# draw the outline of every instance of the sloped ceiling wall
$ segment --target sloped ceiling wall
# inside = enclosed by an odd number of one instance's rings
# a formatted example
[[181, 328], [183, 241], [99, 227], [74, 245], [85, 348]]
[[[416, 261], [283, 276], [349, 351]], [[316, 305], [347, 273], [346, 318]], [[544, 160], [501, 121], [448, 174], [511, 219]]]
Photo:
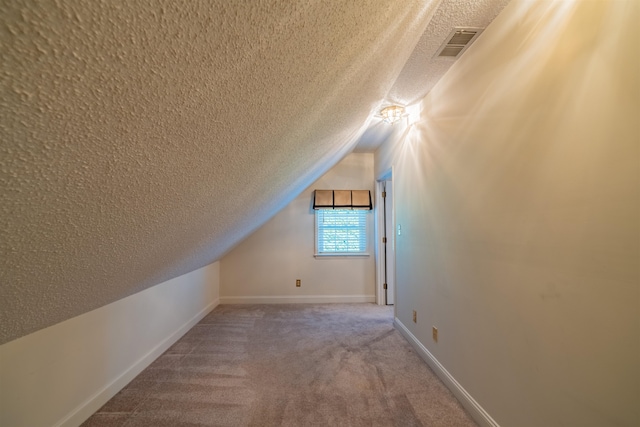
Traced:
[[351, 150], [375, 108], [386, 95], [420, 37], [438, 1], [358, 2], [272, 0], [251, 2], [196, 0], [106, 0], [60, 2], [17, 0], [0, 4], [0, 89], [0, 344], [121, 298], [214, 261], [262, 223]]

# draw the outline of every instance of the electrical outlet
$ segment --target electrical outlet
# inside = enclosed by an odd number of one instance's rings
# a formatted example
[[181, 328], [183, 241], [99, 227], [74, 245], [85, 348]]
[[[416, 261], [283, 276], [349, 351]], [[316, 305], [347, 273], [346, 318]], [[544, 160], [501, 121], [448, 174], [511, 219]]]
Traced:
[[296, 279], [296, 287], [301, 287], [301, 279]]
[[432, 335], [433, 341], [437, 343], [438, 341], [438, 330], [435, 326], [433, 327], [432, 328]]
[[416, 310], [413, 310], [413, 314], [412, 318], [414, 323], [417, 323], [417, 314]]

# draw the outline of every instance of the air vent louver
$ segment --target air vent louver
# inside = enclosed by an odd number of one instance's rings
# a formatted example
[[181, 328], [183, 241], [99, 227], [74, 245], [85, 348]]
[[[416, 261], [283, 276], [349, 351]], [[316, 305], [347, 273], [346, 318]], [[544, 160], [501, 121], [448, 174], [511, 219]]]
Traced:
[[443, 57], [454, 57], [458, 56], [464, 47], [465, 46], [445, 46], [445, 47], [440, 53], [438, 56]]
[[442, 57], [457, 58], [464, 52], [479, 35], [484, 30], [481, 28], [470, 28], [455, 27], [452, 31], [445, 40], [446, 40], [436, 53], [435, 56]]

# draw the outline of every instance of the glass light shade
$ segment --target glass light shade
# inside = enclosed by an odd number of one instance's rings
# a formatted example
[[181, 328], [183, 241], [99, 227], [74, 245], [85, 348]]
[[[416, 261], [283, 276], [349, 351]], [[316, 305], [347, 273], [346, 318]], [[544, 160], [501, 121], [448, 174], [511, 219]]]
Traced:
[[385, 122], [393, 124], [400, 120], [404, 114], [405, 109], [401, 106], [395, 105], [390, 106], [386, 107], [379, 112]]

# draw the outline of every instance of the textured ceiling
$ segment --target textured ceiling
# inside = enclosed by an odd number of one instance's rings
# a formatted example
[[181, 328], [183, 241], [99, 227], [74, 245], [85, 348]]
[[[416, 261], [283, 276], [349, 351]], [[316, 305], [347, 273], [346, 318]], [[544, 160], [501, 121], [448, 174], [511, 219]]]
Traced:
[[[423, 98], [448, 70], [457, 58], [433, 57], [454, 27], [475, 27], [486, 28], [506, 5], [510, 0], [443, 0], [436, 9], [431, 20], [401, 72], [382, 104], [396, 104], [407, 106], [415, 103]], [[389, 134], [388, 125], [381, 123], [381, 118], [374, 118], [371, 122], [369, 127], [359, 140], [355, 151], [366, 152], [373, 152]]]
[[404, 105], [410, 105], [422, 99], [433, 87], [458, 58], [434, 57], [438, 49], [443, 43], [454, 27], [475, 27], [486, 28], [506, 5], [510, 0], [445, 0], [440, 3], [426, 29], [392, 88], [387, 97], [388, 102]]
[[214, 261], [260, 225], [352, 149], [381, 101], [385, 98], [440, 2], [363, 0], [359, 2], [266, 0], [253, 2], [196, 0], [102, 0], [65, 2], [16, 0], [0, 3], [0, 344], [98, 307]]

